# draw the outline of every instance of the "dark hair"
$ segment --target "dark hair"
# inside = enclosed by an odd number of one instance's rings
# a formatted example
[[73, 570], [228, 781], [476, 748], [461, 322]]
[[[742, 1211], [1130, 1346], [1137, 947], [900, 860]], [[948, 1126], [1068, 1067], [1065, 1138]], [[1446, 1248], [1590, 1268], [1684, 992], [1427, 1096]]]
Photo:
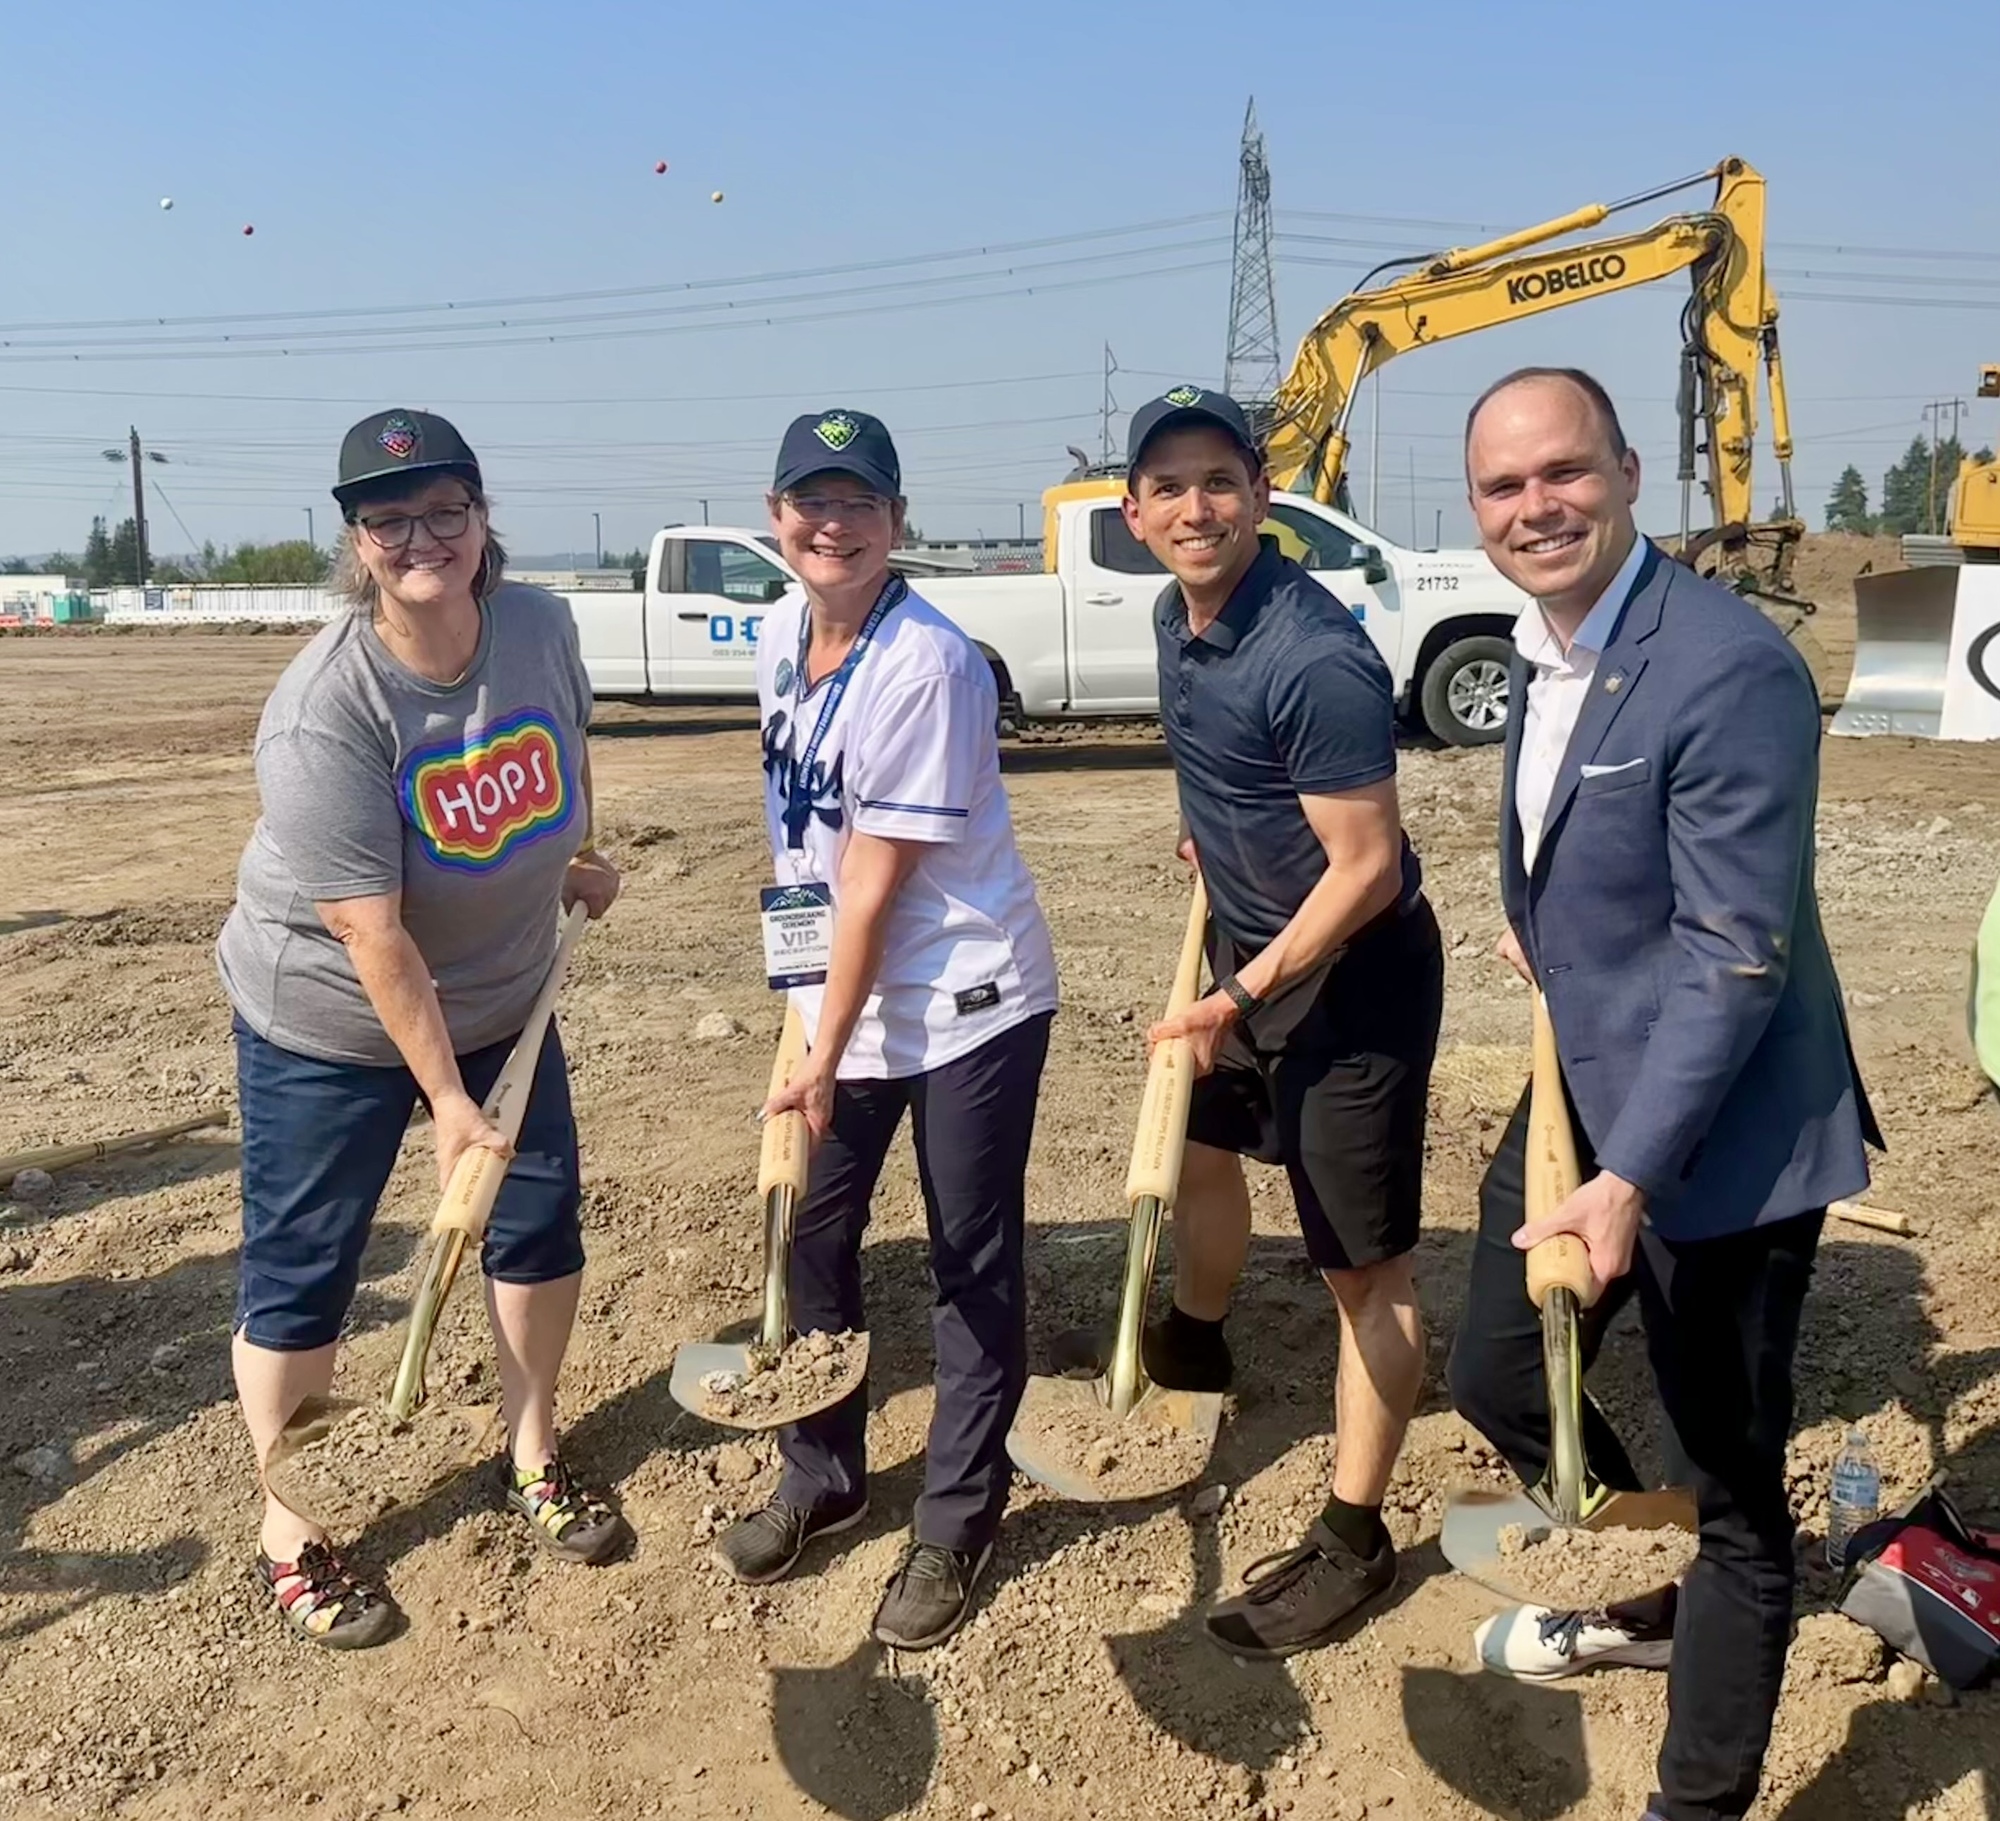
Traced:
[[1125, 475], [1126, 492], [1134, 498], [1138, 496], [1138, 484], [1147, 452], [1159, 436], [1184, 431], [1212, 431], [1225, 437], [1244, 463], [1249, 481], [1254, 483], [1264, 471], [1265, 465], [1262, 451], [1233, 434], [1226, 425], [1216, 420], [1196, 418], [1184, 423], [1166, 424], [1147, 438], [1139, 453], [1139, 461], [1128, 465]]
[[1615, 406], [1604, 386], [1591, 374], [1579, 368], [1533, 365], [1515, 369], [1489, 385], [1476, 399], [1467, 415], [1464, 442], [1468, 449], [1473, 428], [1480, 411], [1499, 393], [1521, 383], [1537, 380], [1556, 380], [1566, 382], [1582, 393], [1593, 406], [1605, 430], [1613, 457], [1622, 461], [1628, 446]]

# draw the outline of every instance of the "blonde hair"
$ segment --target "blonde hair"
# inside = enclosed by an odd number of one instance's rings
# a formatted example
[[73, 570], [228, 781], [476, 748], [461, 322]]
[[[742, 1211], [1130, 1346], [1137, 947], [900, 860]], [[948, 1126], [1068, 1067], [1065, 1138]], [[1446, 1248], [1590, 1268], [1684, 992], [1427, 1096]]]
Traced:
[[[380, 603], [380, 589], [357, 549], [359, 526], [351, 519], [344, 523], [334, 557], [328, 585], [357, 612], [372, 614]], [[491, 527], [490, 501], [479, 486], [464, 474], [451, 475], [464, 486], [469, 497], [467, 503], [477, 509], [486, 526], [486, 537], [480, 564], [473, 581], [473, 597], [482, 602], [489, 598], [503, 580], [507, 553]]]

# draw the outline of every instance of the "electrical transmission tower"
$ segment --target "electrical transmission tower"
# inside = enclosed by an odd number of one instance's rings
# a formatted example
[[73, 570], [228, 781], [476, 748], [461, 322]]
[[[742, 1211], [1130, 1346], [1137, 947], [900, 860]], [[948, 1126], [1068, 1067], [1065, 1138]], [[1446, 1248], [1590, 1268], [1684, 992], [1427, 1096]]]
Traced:
[[1246, 406], [1265, 405], [1275, 396], [1281, 379], [1272, 248], [1271, 181], [1263, 136], [1256, 122], [1253, 97], [1247, 108], [1241, 141], [1239, 187], [1235, 218], [1228, 344], [1224, 367], [1224, 390]]

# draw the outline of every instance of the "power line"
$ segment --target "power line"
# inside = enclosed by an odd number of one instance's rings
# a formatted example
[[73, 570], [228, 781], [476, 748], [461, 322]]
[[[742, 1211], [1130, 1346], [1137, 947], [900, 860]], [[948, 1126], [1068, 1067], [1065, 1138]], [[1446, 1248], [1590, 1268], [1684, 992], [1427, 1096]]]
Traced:
[[561, 345], [650, 338], [727, 329], [801, 326], [862, 316], [931, 309], [1013, 297], [1048, 294], [1210, 270], [1228, 263], [1215, 257], [1155, 268], [1045, 283], [1012, 286], [942, 298], [928, 298], [784, 316], [737, 315], [709, 322], [560, 334], [494, 337], [477, 343], [457, 339], [357, 347], [231, 347], [175, 351], [0, 352], [0, 364], [167, 362], [396, 353], [468, 353], [526, 345]]
[[495, 308], [539, 307], [577, 302], [609, 301], [701, 290], [742, 288], [989, 257], [1172, 230], [1226, 218], [1223, 211], [1210, 211], [1110, 228], [815, 267], [640, 286], [430, 303], [339, 307], [303, 312], [268, 312], [0, 324], [0, 333], [219, 325], [233, 323], [294, 322], [450, 312]]

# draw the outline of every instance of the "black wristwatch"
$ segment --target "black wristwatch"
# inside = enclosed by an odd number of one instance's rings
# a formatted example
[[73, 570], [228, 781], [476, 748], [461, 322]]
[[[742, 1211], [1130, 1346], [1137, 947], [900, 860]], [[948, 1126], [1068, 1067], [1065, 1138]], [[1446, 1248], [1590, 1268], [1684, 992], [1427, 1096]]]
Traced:
[[1247, 1017], [1256, 1012], [1265, 1003], [1262, 999], [1252, 994], [1240, 981], [1236, 974], [1232, 973], [1218, 982], [1218, 989], [1228, 996], [1242, 1016]]

